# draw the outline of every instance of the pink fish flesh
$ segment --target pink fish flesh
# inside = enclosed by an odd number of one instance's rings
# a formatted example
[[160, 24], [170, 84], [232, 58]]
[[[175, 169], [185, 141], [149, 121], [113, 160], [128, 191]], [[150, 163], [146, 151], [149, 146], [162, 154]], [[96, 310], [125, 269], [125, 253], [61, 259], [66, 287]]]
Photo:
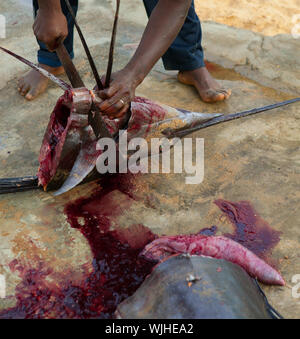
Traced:
[[264, 261], [258, 257], [252, 252], [243, 246], [231, 239], [221, 236], [186, 235], [181, 235], [177, 236], [164, 236], [155, 240], [146, 246], [141, 255], [150, 260], [160, 261], [171, 255], [179, 253], [188, 253], [192, 255], [201, 255], [229, 261], [238, 265], [247, 271], [249, 275], [256, 278], [263, 283], [273, 285], [285, 285], [285, 282], [279, 272], [278, 272]]

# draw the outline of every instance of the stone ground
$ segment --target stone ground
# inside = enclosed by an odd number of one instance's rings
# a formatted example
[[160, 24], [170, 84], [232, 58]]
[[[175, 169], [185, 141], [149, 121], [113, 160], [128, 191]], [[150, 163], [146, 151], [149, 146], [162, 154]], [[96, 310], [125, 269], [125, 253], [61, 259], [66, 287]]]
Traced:
[[230, 0], [216, 0], [212, 1], [194, 0], [197, 12], [203, 20], [208, 20], [240, 28], [246, 29], [263, 34], [267, 36], [273, 36], [277, 34], [287, 33], [290, 34], [297, 20], [295, 16], [300, 14], [300, 0], [254, 0], [250, 1], [246, 0], [238, 0], [238, 2]]
[[[218, 197], [232, 201], [249, 200], [261, 216], [275, 229], [282, 232], [281, 240], [272, 254], [279, 263], [279, 268], [287, 282], [287, 287], [263, 287], [270, 302], [285, 317], [300, 318], [300, 301], [292, 297], [292, 277], [300, 272], [299, 186], [300, 180], [299, 128], [300, 108], [298, 104], [288, 107], [196, 132], [191, 136], [205, 138], [205, 179], [202, 184], [189, 186], [185, 184], [185, 174], [163, 175], [142, 175], [137, 178], [140, 199], [132, 204], [116, 221], [123, 227], [142, 223], [158, 234], [172, 234], [196, 232], [203, 227], [218, 225], [220, 232], [232, 231], [230, 224], [212, 202]], [[0, 273], [6, 277], [7, 289], [7, 298], [0, 300], [0, 310], [15, 304], [15, 288], [20, 279], [16, 273], [12, 273], [8, 265], [14, 258], [33, 266], [38, 262], [44, 262], [53, 267], [54, 272], [63, 272], [67, 265], [72, 271], [74, 280], [82, 278], [82, 265], [92, 261], [90, 249], [84, 237], [77, 231], [70, 228], [63, 213], [64, 205], [77, 197], [86, 196], [95, 188], [95, 184], [87, 184], [57, 198], [48, 193], [37, 191], [1, 196], [0, 201]], [[61, 91], [52, 84], [48, 92], [30, 104], [19, 96], [16, 89], [17, 76], [27, 69], [15, 60], [1, 53], [0, 70], [0, 178], [35, 174], [38, 166], [37, 159], [41, 142], [50, 113]], [[138, 90], [138, 94], [173, 106], [197, 111], [230, 113], [272, 103], [292, 97], [291, 88], [289, 94], [262, 85], [231, 70], [211, 64], [211, 70], [223, 85], [233, 88], [232, 98], [228, 102], [211, 105], [202, 103], [192, 88], [177, 83], [174, 73], [165, 72], [159, 62]], [[80, 9], [79, 19], [100, 71], [105, 72], [113, 13], [109, 2], [104, 0], [94, 8], [96, 1], [86, 0]], [[10, 0], [0, 4], [0, 12], [7, 16], [8, 26], [7, 37], [1, 44], [34, 61], [36, 45], [31, 30], [32, 18], [28, 0], [16, 1]], [[143, 30], [143, 26], [146, 21], [142, 6], [135, 1], [122, 2], [123, 8], [119, 28], [115, 62], [115, 69], [122, 67], [133, 52]], [[87, 86], [92, 87], [94, 83], [78, 39], [76, 39], [76, 64]], [[117, 190], [114, 194], [115, 201], [122, 201], [122, 193]], [[260, 78], [253, 69], [251, 78]], [[206, 47], [212, 44], [210, 40], [205, 42]], [[208, 30], [207, 37], [212, 33]]]

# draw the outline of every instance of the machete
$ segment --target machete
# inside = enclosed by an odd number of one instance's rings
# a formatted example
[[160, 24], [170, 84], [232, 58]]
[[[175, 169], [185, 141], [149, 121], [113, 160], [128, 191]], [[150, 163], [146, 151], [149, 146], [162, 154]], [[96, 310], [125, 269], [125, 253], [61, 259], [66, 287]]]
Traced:
[[[70, 57], [68, 52], [63, 44], [60, 44], [56, 50], [56, 52], [64, 68], [73, 88], [80, 88], [85, 86], [83, 82]], [[97, 139], [101, 137], [105, 137], [112, 138], [112, 136], [108, 130], [101, 116], [101, 112], [94, 102], [88, 116], [88, 120], [95, 134]]]

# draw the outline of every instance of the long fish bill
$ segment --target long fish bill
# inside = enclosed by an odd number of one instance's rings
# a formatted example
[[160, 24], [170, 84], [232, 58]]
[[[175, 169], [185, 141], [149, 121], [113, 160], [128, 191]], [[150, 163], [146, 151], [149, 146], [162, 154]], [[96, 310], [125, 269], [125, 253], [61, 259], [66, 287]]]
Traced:
[[188, 129], [174, 131], [167, 129], [163, 132], [166, 137], [171, 138], [179, 137], [180, 138], [199, 130], [222, 123], [246, 117], [252, 115], [269, 111], [282, 107], [292, 104], [300, 102], [300, 97], [288, 100], [265, 106], [239, 112], [226, 115], [215, 116], [213, 119], [210, 119]]
[[0, 194], [12, 193], [17, 192], [26, 191], [36, 189], [38, 189], [38, 181], [37, 176], [27, 176], [25, 177], [0, 179]]
[[6, 53], [12, 56], [23, 63], [27, 65], [33, 69], [37, 71], [44, 76], [56, 84], [64, 90], [69, 90], [72, 88], [69, 84], [62, 80], [58, 78], [49, 72], [35, 64], [28, 60], [16, 54], [5, 48], [0, 46], [0, 49]]

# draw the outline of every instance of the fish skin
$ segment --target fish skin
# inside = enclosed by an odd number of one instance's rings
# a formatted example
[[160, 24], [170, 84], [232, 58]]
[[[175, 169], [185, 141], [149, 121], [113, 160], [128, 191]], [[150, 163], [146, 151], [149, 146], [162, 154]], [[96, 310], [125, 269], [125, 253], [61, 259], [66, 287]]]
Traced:
[[178, 236], [164, 236], [155, 240], [146, 246], [141, 255], [150, 260], [160, 261], [167, 257], [176, 253], [187, 253], [193, 255], [199, 255], [211, 257], [218, 259], [224, 259], [240, 266], [251, 276], [268, 285], [279, 285], [284, 286], [285, 282], [281, 275], [273, 268], [245, 247], [235, 241], [223, 236], [184, 235], [180, 235]]

